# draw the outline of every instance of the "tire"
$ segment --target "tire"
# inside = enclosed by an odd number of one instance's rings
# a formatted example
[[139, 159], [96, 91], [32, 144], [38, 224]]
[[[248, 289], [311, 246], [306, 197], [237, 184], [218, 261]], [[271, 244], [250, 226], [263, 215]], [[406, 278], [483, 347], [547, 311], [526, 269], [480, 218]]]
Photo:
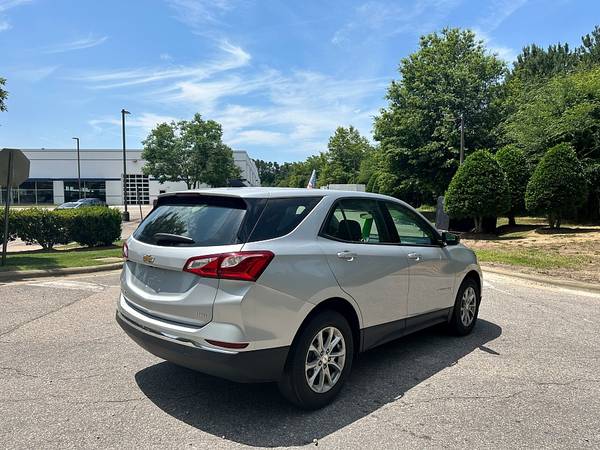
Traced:
[[[279, 390], [285, 398], [295, 405], [303, 409], [312, 410], [321, 408], [332, 402], [342, 388], [351, 370], [354, 353], [354, 345], [352, 332], [347, 320], [340, 313], [330, 310], [326, 310], [313, 317], [300, 331], [293, 343], [282, 378], [279, 382]], [[328, 360], [327, 364], [315, 351], [319, 346], [319, 333], [322, 338], [324, 348], [329, 336], [333, 337], [332, 342], [341, 337], [335, 346], [331, 348], [329, 354], [325, 351], [324, 357]], [[315, 379], [311, 386], [309, 382], [310, 377]], [[341, 372], [336, 368], [341, 366]], [[341, 358], [342, 348], [344, 356]], [[315, 364], [314, 368], [307, 368]]]
[[[451, 333], [460, 336], [464, 336], [471, 333], [477, 321], [478, 314], [481, 297], [480, 289], [477, 282], [472, 278], [467, 278], [462, 283], [458, 291], [453, 310], [452, 316], [448, 324], [448, 327]], [[463, 303], [473, 305], [465, 307], [466, 311], [463, 310]], [[466, 316], [462, 315], [465, 312]]]

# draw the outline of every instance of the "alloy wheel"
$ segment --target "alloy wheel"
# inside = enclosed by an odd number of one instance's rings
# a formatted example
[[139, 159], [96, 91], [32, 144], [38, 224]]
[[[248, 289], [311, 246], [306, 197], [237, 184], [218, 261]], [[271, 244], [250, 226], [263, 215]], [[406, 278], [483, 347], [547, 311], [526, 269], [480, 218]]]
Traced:
[[306, 380], [310, 388], [315, 392], [320, 393], [324, 393], [330, 390], [339, 380], [343, 371], [346, 357], [346, 346], [344, 338], [341, 332], [335, 327], [330, 326], [322, 329], [313, 337], [306, 356], [305, 363], [305, 370]]

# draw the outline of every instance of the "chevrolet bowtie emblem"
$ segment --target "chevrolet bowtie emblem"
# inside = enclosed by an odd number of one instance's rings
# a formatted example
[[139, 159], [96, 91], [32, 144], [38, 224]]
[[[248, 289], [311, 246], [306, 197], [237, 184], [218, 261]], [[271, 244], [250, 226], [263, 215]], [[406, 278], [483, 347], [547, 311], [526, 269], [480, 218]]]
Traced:
[[151, 255], [144, 255], [143, 257], [143, 261], [146, 263], [150, 264], [154, 263], [155, 259], [155, 257]]

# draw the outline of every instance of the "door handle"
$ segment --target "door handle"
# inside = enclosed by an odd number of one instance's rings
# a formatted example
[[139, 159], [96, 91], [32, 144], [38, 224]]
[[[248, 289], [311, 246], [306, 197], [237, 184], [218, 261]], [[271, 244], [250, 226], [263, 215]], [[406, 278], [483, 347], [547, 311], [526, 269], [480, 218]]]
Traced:
[[407, 257], [412, 260], [419, 261], [421, 260], [421, 254], [415, 253], [408, 253]]
[[352, 252], [347, 251], [337, 252], [337, 257], [341, 259], [344, 259], [348, 261], [353, 261], [357, 256], [357, 254]]

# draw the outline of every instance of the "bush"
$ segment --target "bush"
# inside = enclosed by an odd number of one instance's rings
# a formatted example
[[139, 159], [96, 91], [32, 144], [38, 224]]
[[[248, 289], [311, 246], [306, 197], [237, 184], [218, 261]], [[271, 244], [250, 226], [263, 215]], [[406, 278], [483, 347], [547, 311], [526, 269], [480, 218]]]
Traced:
[[69, 211], [69, 233], [71, 240], [75, 241], [82, 245], [89, 246], [108, 246], [121, 237], [121, 215], [118, 210], [99, 206], [101, 207], [91, 207], [76, 209]]
[[[8, 239], [9, 241], [14, 240], [17, 236], [16, 237], [17, 222], [17, 218], [14, 209], [9, 209], [9, 220]], [[3, 241], [4, 237], [4, 208], [0, 208], [0, 246]]]
[[539, 162], [527, 186], [526, 193], [526, 208], [532, 212], [546, 214], [550, 228], [559, 228], [563, 218], [573, 214], [586, 198], [586, 182], [582, 166], [574, 150], [569, 144], [563, 143], [550, 148]]
[[16, 225], [15, 229], [17, 236], [27, 243], [36, 243], [40, 245], [45, 249], [50, 249], [57, 244], [65, 244], [70, 241], [68, 227], [69, 214], [65, 211], [56, 211], [40, 208], [29, 208], [15, 211]]
[[464, 218], [473, 218], [475, 226], [475, 232], [481, 232], [483, 219], [486, 215], [493, 217], [504, 214], [510, 208], [510, 197], [508, 181], [505, 174], [492, 154], [485, 150], [479, 150], [470, 155], [460, 167], [452, 179], [446, 193], [445, 202], [446, 210], [451, 217], [459, 219]]
[[529, 169], [528, 162], [523, 151], [514, 145], [510, 145], [502, 148], [496, 153], [496, 159], [506, 175], [509, 187], [510, 195], [510, 208], [508, 212], [509, 225], [515, 225], [515, 215], [525, 212], [525, 195], [527, 184], [531, 174]]

